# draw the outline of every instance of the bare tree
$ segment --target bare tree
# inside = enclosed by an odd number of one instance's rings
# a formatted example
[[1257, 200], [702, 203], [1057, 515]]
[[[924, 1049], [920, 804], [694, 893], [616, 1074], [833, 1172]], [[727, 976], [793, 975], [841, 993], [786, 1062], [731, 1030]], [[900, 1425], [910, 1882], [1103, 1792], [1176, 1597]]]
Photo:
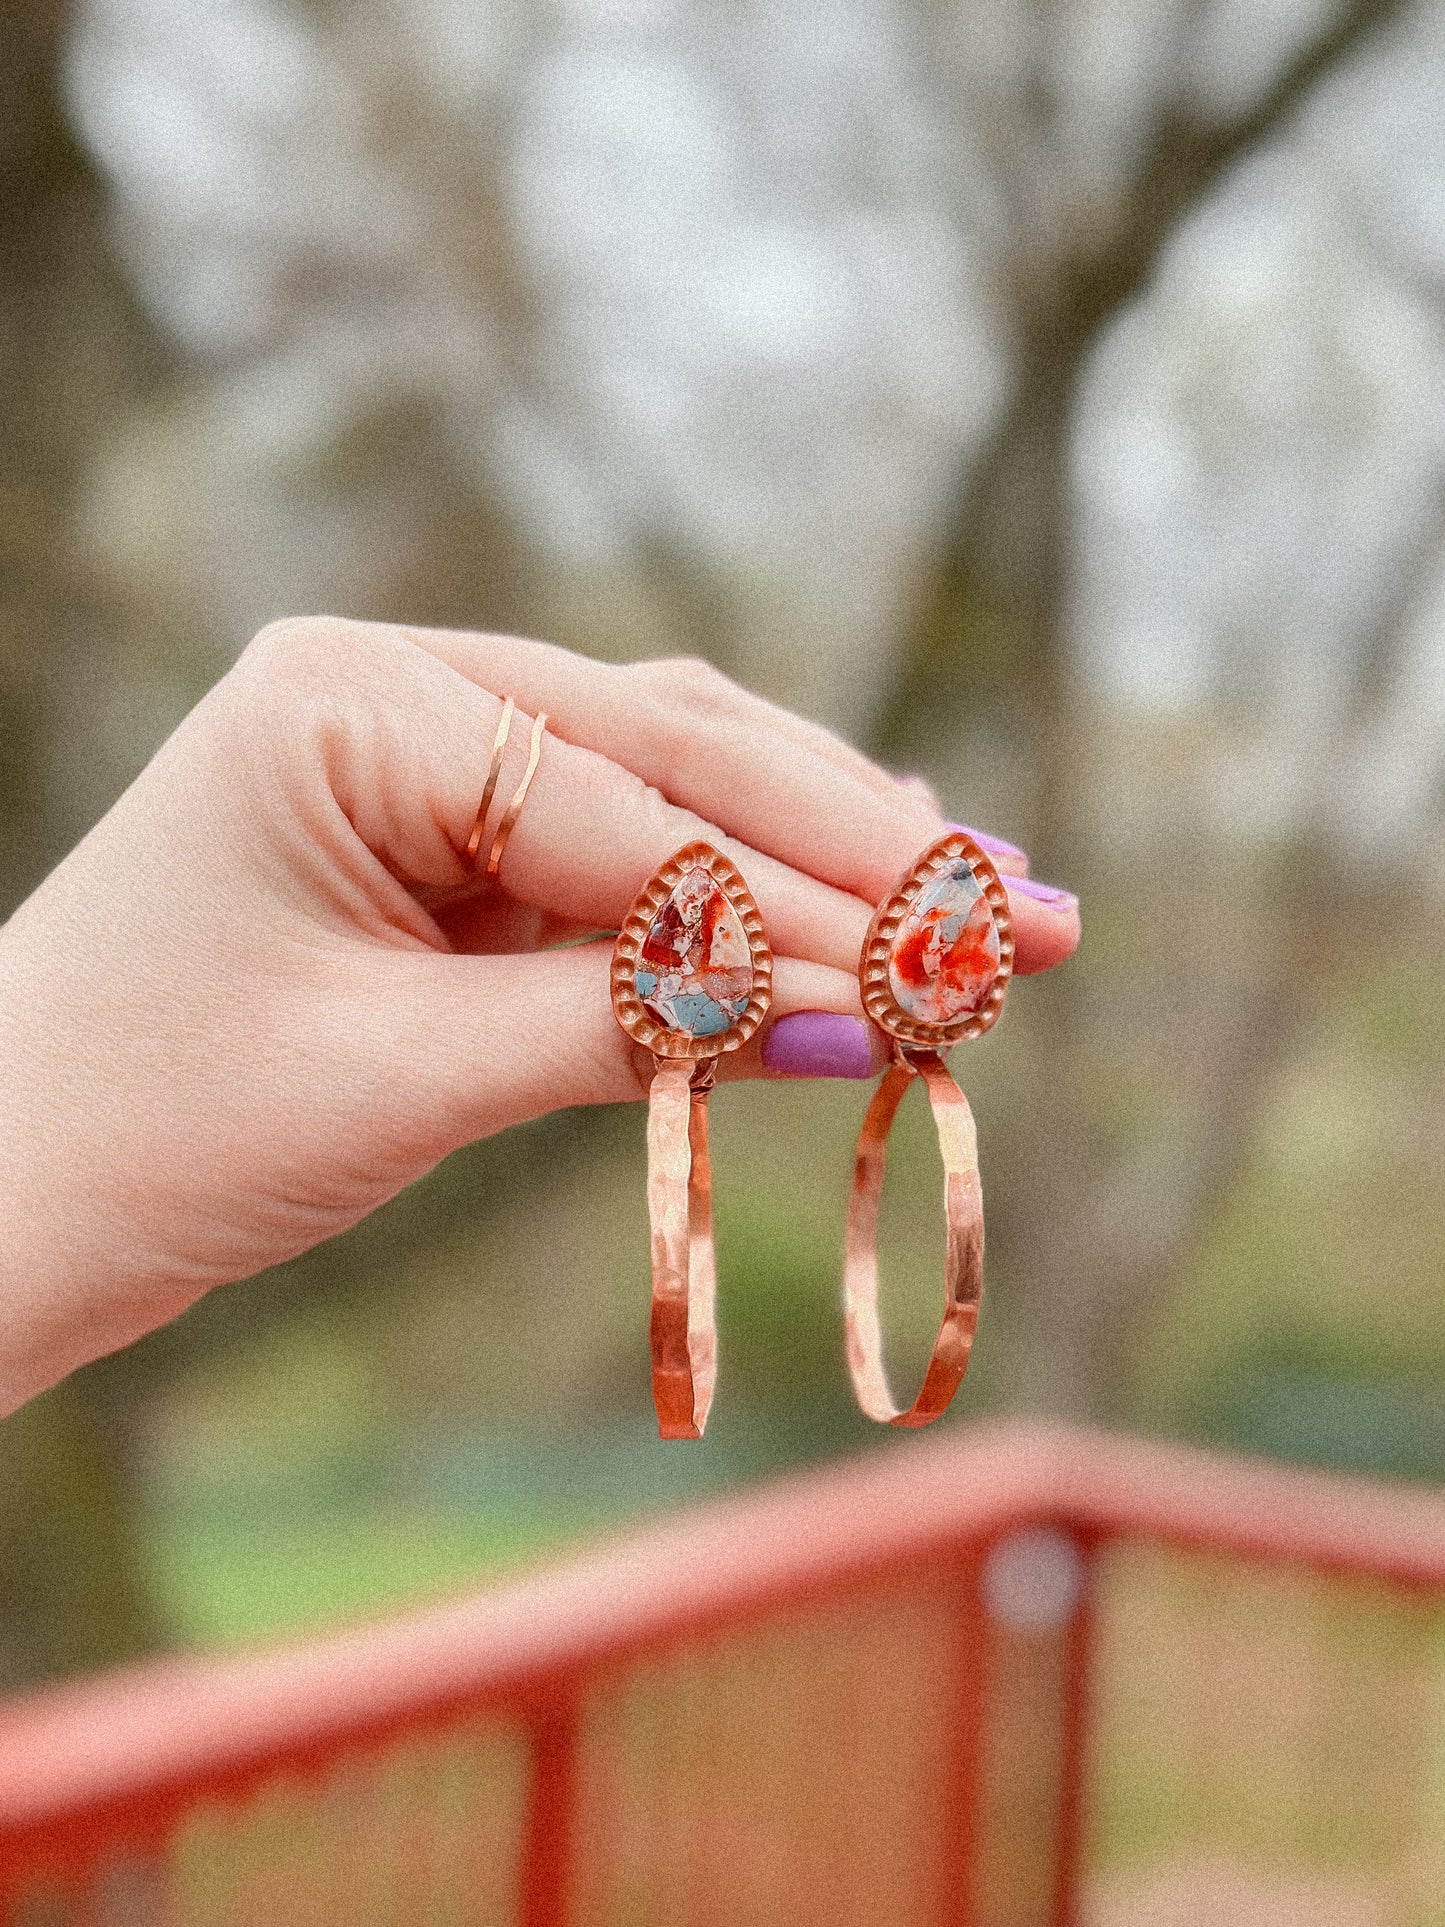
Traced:
[[[527, 623], [598, 645], [599, 599], [563, 623], [538, 579], [585, 573], [566, 545], [633, 576], [611, 627], [625, 649], [701, 644], [783, 696], [855, 725], [877, 707], [876, 742], [893, 758], [927, 756], [984, 701], [1025, 775], [1020, 821], [1042, 870], [1081, 884], [1100, 910], [1080, 965], [1015, 1000], [1008, 1088], [988, 1115], [993, 1250], [1023, 1398], [1043, 1408], [1106, 1415], [1120, 1406], [1123, 1353], [1144, 1309], [1182, 1271], [1248, 1159], [1279, 1071], [1348, 957], [1327, 905], [1330, 853], [1310, 817], [1245, 876], [1221, 842], [1164, 826], [1128, 879], [1095, 827], [1106, 782], [1072, 633], [1079, 516], [1069, 466], [1091, 362], [1179, 237], [1236, 168], [1272, 145], [1404, 12], [1403, 0], [1346, 0], [1326, 18], [1301, 5], [1295, 45], [1229, 110], [1155, 72], [1130, 145], [1083, 182], [1039, 78], [967, 97], [947, 44], [992, 26], [1033, 46], [1066, 28], [1068, 9], [877, 7], [836, 52], [805, 7], [805, 34], [742, 44], [745, 27], [694, 16], [666, 92], [655, 46], [603, 88], [551, 9], [515, 10], [517, 46], [426, 47], [426, 9], [250, 10], [246, 60], [205, 49], [207, 16], [157, 8], [149, 23], [204, 112], [225, 119], [265, 191], [233, 224], [183, 193], [146, 240], [146, 197], [176, 184], [116, 113], [116, 67], [135, 54], [136, 9], [90, 0], [70, 88], [125, 218], [132, 276], [181, 347], [174, 379], [149, 391], [134, 438], [114, 424], [88, 478], [87, 422], [57, 407], [54, 374], [9, 358], [9, 399], [30, 414], [15, 466], [46, 481], [7, 673], [14, 745], [0, 802], [11, 888], [22, 890], [84, 823], [46, 803], [45, 749], [93, 700], [98, 620], [59, 564], [78, 524], [137, 602], [114, 659], [159, 623], [239, 641], [265, 615], [338, 597], [358, 613]], [[3, 1570], [31, 1576], [0, 1601], [16, 1678], [130, 1651], [150, 1635], [127, 1534], [126, 1403], [139, 1378], [103, 1365], [39, 1404], [4, 1443], [13, 1479]], [[33, 355], [60, 327], [58, 260], [97, 277], [95, 298], [63, 305], [97, 317], [85, 364], [135, 394], [162, 351], [105, 265], [98, 186], [54, 106], [59, 11], [11, 8], [1, 29], [32, 109], [6, 123], [20, 192], [7, 202], [6, 340]], [[763, 209], [733, 250], [714, 250], [712, 292], [744, 289], [724, 318], [748, 352], [698, 356], [718, 379], [691, 417], [677, 327], [701, 310], [686, 248], [711, 242], [712, 201], [676, 215], [673, 174], [716, 131], [689, 81], [704, 72], [760, 155], [707, 155], [727, 196]], [[1359, 651], [1361, 701], [1316, 753], [1337, 767], [1368, 734], [1402, 609], [1394, 602]], [[873, 297], [825, 313], [826, 380], [780, 323], [817, 307], [856, 242]], [[537, 153], [587, 111], [601, 115], [584, 191], [560, 208], [557, 184], [576, 156]], [[809, 223], [833, 225], [801, 300], [779, 237]], [[1187, 933], [1239, 922], [1242, 892], [1252, 941], [1228, 956], [1193, 956]], [[925, 575], [896, 657], [881, 645], [912, 567]], [[1211, 9], [1183, 0], [1153, 27], [1180, 46]], [[883, 339], [862, 380], [827, 330]], [[898, 210], [953, 165], [952, 189], [910, 226]], [[175, 513], [151, 552], [118, 553], [166, 500]], [[920, 404], [892, 377], [908, 358], [942, 375]], [[645, 132], [624, 168], [610, 115], [619, 100]], [[183, 1336], [151, 1347], [145, 1369], [163, 1375], [186, 1350]], [[940, 530], [930, 463], [958, 467]], [[803, 59], [823, 62], [818, 87], [781, 84]], [[997, 337], [970, 311], [976, 267]], [[561, 99], [539, 109], [532, 80], [545, 68]], [[221, 650], [187, 659], [191, 677], [215, 673]], [[561, 528], [543, 569], [529, 545]], [[804, 93], [828, 125], [799, 127]], [[1136, 889], [1151, 892], [1150, 919], [1130, 916]], [[244, 522], [247, 544], [214, 539]]]
[[[1349, 939], [1331, 908], [1331, 861], [1316, 821], [1307, 821], [1247, 879], [1198, 839], [1159, 846], [1152, 871], [1112, 877], [1096, 835], [1101, 775], [1089, 722], [1095, 712], [1071, 643], [1071, 559], [1076, 547], [1070, 454], [1082, 383], [1099, 342], [1146, 289], [1166, 246], [1242, 161], [1285, 133], [1319, 88], [1406, 13], [1400, 0], [1349, 0], [1241, 112], [1223, 118], [1167, 106], [1117, 205], [1048, 248], [1036, 245], [1005, 268], [1017, 358], [1010, 399], [981, 458], [959, 478], [954, 511], [906, 638], [876, 736], [885, 754], [904, 755], [938, 712], [938, 691], [978, 686], [1003, 707], [1010, 741], [1027, 761], [1026, 834], [1042, 870], [1071, 879], [1114, 915], [1131, 888], [1153, 891], [1159, 925], [1195, 933], [1211, 953], [1204, 971], [1192, 968], [1187, 945], [1152, 961], [1143, 955], [1091, 988], [1088, 962], [1033, 991], [1034, 1033], [1018, 1056], [1002, 1171], [1021, 1175], [995, 1183], [995, 1225], [1017, 1355], [1013, 1379], [1025, 1404], [1075, 1416], [1118, 1417], [1136, 1323], [1191, 1259], [1251, 1154], [1279, 1072], [1349, 959]], [[1123, 1143], [1110, 1113], [1120, 1103], [1120, 1056], [1153, 1055], [1184, 1107], [1163, 1118], [1142, 1113]], [[1409, 611], [1394, 597], [1359, 656], [1366, 683]], [[1317, 745], [1321, 773], [1348, 766], [1347, 742]], [[1232, 968], [1207, 933], [1241, 931]], [[1147, 1018], [1126, 1023], [1127, 1003], [1145, 1006]]]
[[[49, 749], [107, 618], [73, 567], [70, 519], [93, 428], [92, 413], [130, 395], [157, 351], [101, 247], [102, 190], [60, 115], [55, 79], [65, 8], [7, 3], [0, 11], [0, 161], [7, 187], [0, 203], [0, 382], [0, 490], [6, 502], [0, 629], [0, 888], [11, 902], [31, 888], [86, 824], [50, 794]], [[85, 1381], [75, 1381], [11, 1419], [0, 1430], [0, 1691], [52, 1672], [91, 1666], [130, 1655], [150, 1642], [154, 1629], [134, 1555], [123, 1435]]]

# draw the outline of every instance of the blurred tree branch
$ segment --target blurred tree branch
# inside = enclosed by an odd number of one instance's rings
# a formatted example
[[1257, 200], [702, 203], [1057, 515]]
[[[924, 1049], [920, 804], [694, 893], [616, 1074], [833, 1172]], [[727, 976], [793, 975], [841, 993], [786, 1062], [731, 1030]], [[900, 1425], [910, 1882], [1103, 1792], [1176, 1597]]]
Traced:
[[[906, 638], [876, 736], [892, 760], [914, 744], [922, 719], [940, 714], [940, 691], [968, 689], [972, 671], [1003, 700], [1028, 769], [1028, 818], [1021, 826], [1041, 867], [1087, 889], [1105, 880], [1087, 870], [1091, 841], [1084, 833], [1096, 776], [1069, 649], [1070, 438], [1081, 377], [1102, 334], [1146, 287], [1166, 246], [1236, 165], [1280, 132], [1320, 85], [1405, 13], [1404, 0], [1347, 0], [1329, 28], [1300, 50], [1243, 114], [1215, 123], [1170, 107], [1114, 216], [1074, 235], [1055, 255], [1015, 260], [1003, 273], [1015, 323], [1016, 374], [1010, 400], [982, 457], [959, 482], [954, 510]], [[1329, 909], [1329, 855], [1309, 823], [1275, 857], [1259, 889], [1277, 914], [1227, 1010], [1201, 1010], [1209, 991], [1177, 982], [1159, 996], [1171, 1010], [1158, 1047], [1192, 1059], [1191, 1113], [1121, 1152], [1112, 1150], [1100, 1111], [1118, 1035], [1115, 1012], [1089, 1009], [1084, 966], [1037, 987], [1030, 1004], [1035, 1035], [1011, 1103], [1012, 1168], [1028, 1177], [1001, 1180], [996, 1195], [1025, 1402], [1043, 1410], [1118, 1417], [1130, 1335], [1141, 1311], [1178, 1276], [1235, 1187], [1283, 1068], [1346, 962]], [[1400, 611], [1392, 606], [1367, 660], [1376, 672]], [[1208, 920], [1184, 888], [1182, 916]], [[1246, 905], [1224, 903], [1223, 916], [1249, 917]], [[1340, 764], [1321, 755], [1322, 781]]]
[[[8, 0], [0, 9], [0, 242], [0, 509], [0, 880], [10, 901], [25, 896], [83, 827], [56, 807], [46, 751], [77, 691], [94, 691], [92, 657], [105, 617], [75, 573], [71, 513], [99, 413], [137, 379], [146, 359], [146, 335], [105, 254], [100, 188], [64, 123], [55, 81], [68, 6]], [[0, 1691], [61, 1671], [91, 1667], [134, 1654], [152, 1643], [153, 1627], [139, 1572], [123, 1417], [82, 1374], [5, 1422], [0, 1443]]]
[[[1186, 1101], [1161, 1129], [1148, 1117], [1122, 1146], [1106, 1127], [1118, 1012], [1090, 1003], [1088, 964], [1030, 989], [1024, 1071], [996, 1128], [1028, 1151], [997, 1160], [996, 1218], [1031, 1403], [1061, 1410], [1108, 1412], [1118, 1401], [1121, 1360], [1143, 1307], [1180, 1275], [1233, 1191], [1300, 1037], [1349, 962], [1332, 909], [1330, 854], [1308, 824], [1249, 886], [1273, 907], [1247, 976], [1223, 996], [1207, 969], [1116, 972], [1161, 1012], [1141, 1023]], [[949, 709], [943, 693], [972, 683], [993, 636], [1001, 690], [1032, 759], [1030, 842], [1044, 867], [1089, 887], [1082, 823], [1097, 773], [1080, 723], [1068, 645], [1069, 447], [1080, 380], [1099, 338], [1148, 284], [1166, 246], [1237, 164], [1271, 140], [1326, 79], [1406, 11], [1402, 0], [1349, 0], [1239, 116], [1214, 122], [1174, 105], [1157, 117], [1146, 158], [1113, 208], [1092, 205], [1060, 248], [1017, 245], [1001, 276], [1015, 332], [1016, 384], [982, 461], [962, 480], [879, 727], [892, 750]], [[56, 48], [68, 8], [0, 0], [0, 147], [11, 189], [0, 209], [6, 255], [0, 393], [15, 425], [0, 453], [8, 586], [0, 602], [0, 851], [7, 885], [23, 893], [78, 829], [46, 804], [42, 754], [63, 700], [94, 705], [95, 613], [67, 573], [69, 512], [97, 410], [153, 347], [106, 271], [98, 186], [66, 131], [55, 94]], [[218, 1294], [204, 1325], [159, 1335], [134, 1358], [104, 1362], [35, 1404], [0, 1440], [8, 1510], [1, 1526], [0, 1638], [9, 1682], [134, 1651], [151, 1636], [134, 1558], [125, 1422], [147, 1379], [164, 1379], [195, 1343], [229, 1343], [285, 1303], [354, 1296], [359, 1275], [388, 1290], [409, 1231], [401, 1216], [305, 1261], [305, 1287], [288, 1271], [234, 1299]], [[471, 477], [437, 465], [431, 417], [405, 410], [362, 422], [324, 486], [355, 489], [369, 462], [402, 463], [433, 534], [384, 585], [393, 614], [466, 621], [482, 603], [496, 620], [506, 531], [485, 535]], [[421, 151], [415, 205], [447, 206], [461, 263], [450, 280], [496, 305], [498, 343], [524, 360], [535, 319], [488, 163], [461, 193], [468, 143], [444, 134]], [[742, 622], [722, 574], [655, 537], [640, 544], [640, 565], [678, 632], [721, 653]], [[471, 1163], [406, 1205], [433, 1237], [478, 1209]], [[1179, 927], [1258, 912], [1261, 903], [1229, 904], [1229, 877], [1203, 880], [1215, 902], [1192, 901], [1193, 877], [1171, 882]], [[430, 111], [427, 90], [405, 91], [389, 68], [377, 111], [384, 135]], [[1039, 121], [1015, 199], [1018, 235], [1028, 234], [1028, 184], [1049, 166], [1047, 119]], [[1352, 726], [1361, 725], [1395, 637], [1377, 638]], [[359, 89], [376, 49], [366, 24], [345, 65]], [[1156, 878], [1103, 880], [1116, 903]], [[502, 599], [526, 604], [526, 567]], [[602, 1120], [548, 1126], [600, 1133]]]
[[[1406, 0], [1347, 0], [1331, 27], [1299, 51], [1244, 113], [1214, 124], [1172, 106], [1161, 115], [1151, 147], [1112, 219], [1077, 237], [1054, 258], [1016, 260], [1005, 268], [1006, 292], [1012, 296], [1017, 369], [1011, 399], [986, 448], [955, 490], [955, 505], [902, 649], [875, 734], [884, 750], [906, 744], [920, 714], [935, 704], [938, 687], [969, 669], [971, 615], [979, 599], [1012, 612], [1011, 629], [1025, 658], [1012, 666], [1028, 679], [1042, 766], [1052, 767], [1059, 742], [1058, 714], [1069, 680], [1060, 652], [1066, 550], [1068, 432], [1081, 373], [1103, 331], [1146, 286], [1168, 241], [1241, 160], [1279, 132], [1320, 83], [1407, 12]], [[1053, 857], [1053, 838], [1067, 848], [1064, 828], [1043, 810], [1043, 855]]]

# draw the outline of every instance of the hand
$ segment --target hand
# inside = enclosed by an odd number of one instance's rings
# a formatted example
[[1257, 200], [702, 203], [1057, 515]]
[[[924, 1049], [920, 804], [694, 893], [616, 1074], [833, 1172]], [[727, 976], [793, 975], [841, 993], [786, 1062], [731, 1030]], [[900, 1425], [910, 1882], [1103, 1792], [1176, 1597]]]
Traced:
[[[212, 1285], [247, 1276], [347, 1227], [465, 1142], [558, 1107], [641, 1097], [649, 1073], [611, 1017], [608, 941], [557, 943], [617, 928], [649, 874], [679, 846], [701, 835], [728, 851], [751, 886], [777, 959], [771, 1022], [722, 1068], [731, 1077], [810, 1067], [787, 1042], [789, 1013], [841, 1012], [859, 1072], [871, 1068], [855, 972], [872, 906], [944, 824], [924, 787], [894, 779], [827, 732], [753, 697], [698, 661], [605, 666], [534, 641], [313, 619], [264, 630], [107, 815], [0, 932], [0, 1410], [175, 1315]], [[504, 694], [551, 719], [534, 784], [500, 866], [500, 890], [478, 895], [464, 858]], [[1076, 905], [1010, 885], [1020, 972], [1060, 962], [1078, 942]], [[519, 716], [497, 793], [505, 801], [521, 776], [529, 729]]]

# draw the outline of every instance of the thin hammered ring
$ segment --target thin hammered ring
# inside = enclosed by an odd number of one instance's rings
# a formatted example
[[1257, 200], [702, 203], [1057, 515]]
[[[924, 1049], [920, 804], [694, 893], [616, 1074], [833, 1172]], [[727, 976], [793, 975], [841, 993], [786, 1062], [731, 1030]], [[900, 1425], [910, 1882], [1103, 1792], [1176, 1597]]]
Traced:
[[524, 774], [498, 826], [485, 866], [485, 880], [490, 881], [496, 879], [503, 851], [519, 816], [538, 766], [543, 736], [546, 732], [547, 714], [540, 711], [532, 726], [528, 760]]
[[516, 706], [510, 695], [505, 700], [495, 736], [488, 772], [481, 800], [466, 847], [466, 858], [469, 865], [475, 868], [483, 837], [486, 819], [496, 788]]

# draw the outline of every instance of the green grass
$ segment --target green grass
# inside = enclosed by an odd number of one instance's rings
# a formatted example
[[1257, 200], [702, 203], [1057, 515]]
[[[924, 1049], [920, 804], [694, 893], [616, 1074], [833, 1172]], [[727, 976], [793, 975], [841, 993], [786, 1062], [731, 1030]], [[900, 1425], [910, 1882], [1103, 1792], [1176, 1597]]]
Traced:
[[229, 1517], [212, 1520], [177, 1513], [153, 1522], [146, 1551], [151, 1580], [181, 1644], [214, 1649], [257, 1642], [279, 1633], [321, 1629], [461, 1590], [518, 1570], [598, 1530], [596, 1517], [541, 1509], [479, 1517], [437, 1508], [406, 1509], [383, 1503], [286, 1519], [252, 1518], [242, 1529]]

